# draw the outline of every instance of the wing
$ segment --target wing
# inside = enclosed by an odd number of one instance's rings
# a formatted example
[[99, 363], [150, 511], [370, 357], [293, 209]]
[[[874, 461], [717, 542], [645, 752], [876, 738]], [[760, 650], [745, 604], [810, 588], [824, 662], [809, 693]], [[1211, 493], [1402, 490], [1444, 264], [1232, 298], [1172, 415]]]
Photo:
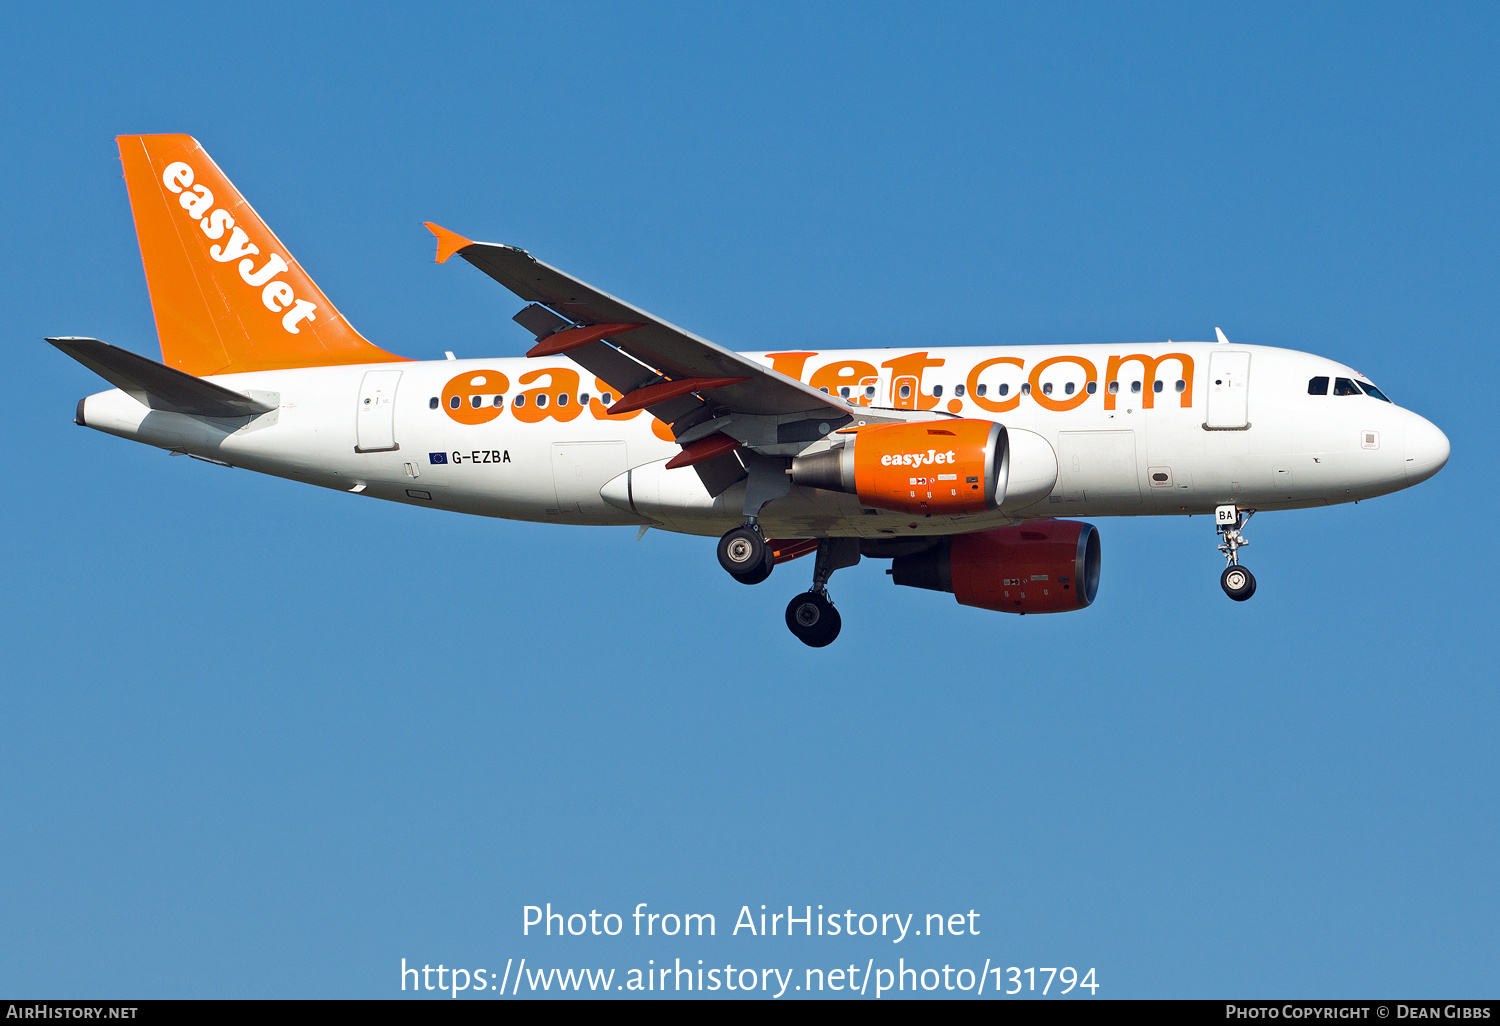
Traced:
[[[907, 418], [873, 413], [867, 408], [852, 409], [847, 402], [702, 338], [593, 287], [511, 246], [474, 242], [428, 222], [438, 241], [437, 261], [444, 262], [455, 253], [530, 304], [514, 318], [538, 336], [538, 343], [527, 355], [539, 357], [564, 354], [621, 392], [622, 397], [610, 410], [622, 413], [643, 408], [670, 425], [685, 451], [674, 460], [677, 466], [694, 464], [693, 442], [726, 436], [768, 455], [788, 455], [852, 420], [855, 412], [866, 422]], [[718, 443], [701, 448], [705, 461], [724, 456], [724, 446]]]

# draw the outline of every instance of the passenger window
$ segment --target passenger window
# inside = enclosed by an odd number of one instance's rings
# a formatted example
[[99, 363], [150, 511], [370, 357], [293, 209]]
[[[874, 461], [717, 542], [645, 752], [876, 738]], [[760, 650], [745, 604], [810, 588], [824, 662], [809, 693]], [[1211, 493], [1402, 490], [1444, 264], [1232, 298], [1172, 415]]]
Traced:
[[473, 408], [480, 408], [483, 402], [483, 397], [478, 395], [472, 395], [470, 398], [470, 403]]
[[433, 410], [439, 409], [440, 401], [438, 397], [431, 397], [429, 404], [429, 408]]
[[1139, 394], [1142, 390], [1142, 383], [1139, 381], [1135, 381], [1131, 383], [1131, 388], [1130, 390], [1132, 394]]
[[1381, 401], [1391, 402], [1381, 391], [1372, 384], [1365, 382], [1356, 382], [1363, 389], [1365, 393]]
[[1334, 382], [1333, 395], [1340, 396], [1361, 395], [1360, 391], [1351, 379], [1340, 377], [1336, 377]]
[[1064, 385], [1064, 393], [1067, 395], [1072, 395], [1075, 390], [1075, 383], [1069, 382]]
[[1174, 388], [1177, 393], [1182, 393], [1185, 391], [1186, 385], [1185, 381], [1179, 378], [1175, 383]]
[[1315, 376], [1310, 379], [1308, 386], [1308, 395], [1327, 396], [1328, 390], [1330, 379], [1328, 376]]
[[500, 408], [504, 406], [504, 395], [496, 395], [493, 400], [493, 407]]
[[535, 402], [536, 407], [543, 408], [547, 405], [548, 397], [545, 393], [541, 393], [536, 397]]
[[455, 395], [450, 398], [449, 405], [451, 409], [456, 410], [460, 408], [461, 404], [461, 397]]
[[1089, 381], [1086, 386], [1086, 392], [1091, 395], [1096, 394], [1098, 385], [1096, 381]]
[[1160, 379], [1153, 382], [1153, 392], [1160, 393], [1163, 391], [1163, 383]]
[[1021, 393], [1024, 395], [1031, 395], [1031, 386], [1029, 382], [1021, 384]]
[[1108, 382], [1108, 394], [1119, 394], [1119, 382], [1116, 380]]
[[1003, 383], [999, 385], [998, 394], [1003, 397], [1009, 394], [1010, 388], [1009, 383]]
[[828, 386], [822, 386], [819, 390], [825, 394], [830, 394]]
[[943, 391], [943, 385], [934, 385], [932, 389], [932, 396], [935, 398], [941, 398]]
[[569, 403], [570, 395], [567, 393], [562, 393], [557, 396], [556, 402], [559, 407], [567, 406]]
[[965, 394], [965, 386], [961, 384], [955, 386], [954, 391], [955, 398], [956, 397], [962, 398]]
[[865, 393], [866, 397], [873, 399], [876, 393], [876, 388], [873, 384], [865, 388]]
[[612, 393], [608, 392], [601, 393], [600, 400], [602, 405], [607, 406], [611, 405], [613, 401]]
[[844, 386], [840, 388], [840, 397], [846, 399], [850, 398], [850, 390], [848, 386]]
[[987, 385], [981, 382], [976, 389], [976, 395], [983, 398], [987, 392]]
[[580, 393], [578, 402], [582, 406], [588, 406], [590, 399], [590, 395], [587, 393]]
[[1053, 388], [1052, 383], [1048, 382], [1043, 384], [1042, 391], [1044, 395], [1051, 395]]
[[513, 407], [518, 408], [525, 406], [525, 394], [517, 394], [514, 398], [513, 403]]

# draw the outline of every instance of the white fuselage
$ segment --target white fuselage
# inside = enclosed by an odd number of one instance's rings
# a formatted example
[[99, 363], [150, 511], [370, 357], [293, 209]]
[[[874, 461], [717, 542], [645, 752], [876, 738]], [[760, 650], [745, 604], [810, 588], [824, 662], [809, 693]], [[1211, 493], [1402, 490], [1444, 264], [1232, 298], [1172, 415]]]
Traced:
[[[922, 517], [865, 509], [854, 495], [795, 487], [760, 513], [768, 535], [787, 537], [947, 534], [1038, 518], [1207, 513], [1223, 502], [1258, 510], [1301, 508], [1360, 500], [1406, 487], [1437, 473], [1449, 455], [1447, 439], [1421, 416], [1367, 395], [1309, 395], [1313, 377], [1364, 379], [1351, 369], [1315, 355], [1275, 348], [1204, 343], [1150, 345], [857, 350], [756, 354], [751, 358], [848, 399], [850, 414], [882, 406], [993, 420], [1044, 439], [1055, 461], [1055, 482], [1025, 506], [983, 515]], [[564, 358], [515, 359], [348, 365], [215, 376], [209, 380], [272, 402], [278, 409], [254, 419], [218, 421], [150, 410], [118, 389], [90, 396], [80, 407], [82, 422], [101, 431], [251, 470], [384, 499], [492, 517], [574, 524], [652, 524], [692, 534], [717, 535], [743, 521], [743, 482], [712, 498], [693, 468], [666, 471], [662, 465], [681, 449], [647, 412], [611, 417], [600, 397], [611, 389]]]

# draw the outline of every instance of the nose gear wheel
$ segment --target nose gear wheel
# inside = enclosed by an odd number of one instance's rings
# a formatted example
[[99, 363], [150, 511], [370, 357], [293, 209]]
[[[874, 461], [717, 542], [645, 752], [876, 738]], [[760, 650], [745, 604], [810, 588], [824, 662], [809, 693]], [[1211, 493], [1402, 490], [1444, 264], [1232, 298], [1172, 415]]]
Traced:
[[1221, 577], [1221, 587], [1230, 598], [1237, 601], [1244, 601], [1248, 599], [1255, 593], [1256, 583], [1254, 576], [1247, 568], [1238, 565], [1234, 565], [1226, 568]]

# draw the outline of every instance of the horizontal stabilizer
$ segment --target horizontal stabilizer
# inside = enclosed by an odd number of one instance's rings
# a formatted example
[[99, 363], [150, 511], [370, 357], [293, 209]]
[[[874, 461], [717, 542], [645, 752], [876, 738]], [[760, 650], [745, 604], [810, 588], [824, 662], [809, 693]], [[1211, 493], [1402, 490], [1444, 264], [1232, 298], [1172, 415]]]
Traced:
[[151, 409], [210, 418], [233, 418], [258, 415], [272, 411], [273, 407], [214, 383], [172, 368], [130, 351], [91, 338], [46, 338], [48, 342]]

